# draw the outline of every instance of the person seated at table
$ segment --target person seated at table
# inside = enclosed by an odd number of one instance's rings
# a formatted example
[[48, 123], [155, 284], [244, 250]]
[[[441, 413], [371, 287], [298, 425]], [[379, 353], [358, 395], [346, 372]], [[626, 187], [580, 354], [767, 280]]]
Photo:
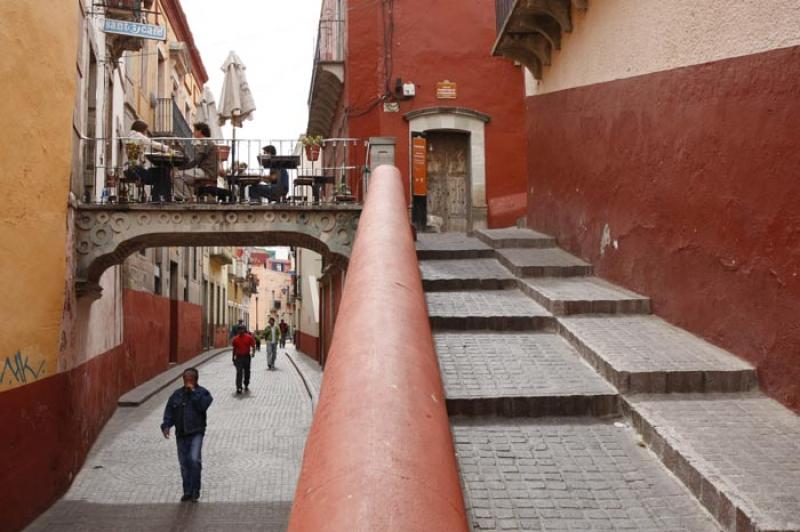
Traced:
[[176, 180], [175, 186], [176, 194], [185, 199], [190, 198], [196, 182], [200, 180], [214, 183], [214, 184], [199, 186], [198, 195], [213, 195], [219, 198], [227, 198], [231, 196], [228, 191], [216, 185], [219, 172], [219, 166], [217, 148], [213, 141], [208, 140], [211, 136], [210, 128], [207, 123], [199, 122], [193, 125], [193, 136], [196, 140], [194, 146], [194, 157], [179, 167], [179, 171], [175, 174]]
[[[250, 185], [249, 194], [251, 201], [259, 201], [264, 198], [270, 201], [279, 202], [288, 193], [289, 185], [289, 175], [286, 169], [282, 169], [272, 168], [267, 178], [267, 183], [263, 181], [256, 185]], [[277, 152], [274, 146], [270, 145], [263, 148], [264, 156], [269, 157], [276, 156]]]
[[[164, 168], [154, 167], [146, 161], [145, 154], [160, 153], [171, 154], [172, 150], [168, 145], [151, 139], [149, 135], [149, 127], [147, 123], [141, 120], [136, 120], [132, 123], [128, 138], [125, 141], [127, 153], [134, 155], [128, 162], [132, 165], [124, 171], [125, 178], [138, 180], [145, 185], [151, 185], [153, 189], [153, 196], [163, 196], [169, 194], [170, 179], [169, 170]], [[136, 149], [129, 148], [134, 146]]]

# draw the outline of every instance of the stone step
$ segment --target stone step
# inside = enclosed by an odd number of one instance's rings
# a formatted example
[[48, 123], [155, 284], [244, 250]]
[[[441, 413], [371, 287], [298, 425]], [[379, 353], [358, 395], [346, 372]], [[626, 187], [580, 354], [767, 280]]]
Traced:
[[661, 396], [640, 395], [626, 398], [626, 411], [645, 441], [668, 468], [672, 470], [727, 531], [800, 531], [800, 418], [774, 401], [758, 393], [744, 394], [689, 394]]
[[521, 279], [519, 285], [524, 292], [555, 315], [592, 314], [649, 314], [651, 310], [649, 298], [640, 295], [616, 286], [596, 277], [544, 277]]
[[512, 274], [495, 259], [473, 259], [471, 260], [424, 260], [419, 262], [420, 271], [424, 289], [428, 291], [459, 290], [481, 289], [490, 290], [496, 289], [517, 288], [516, 277]]
[[748, 391], [757, 386], [756, 374], [753, 367], [725, 351], [653, 316], [607, 316], [575, 316], [558, 318], [559, 333], [571, 343], [585, 359], [622, 393], [720, 392]]
[[496, 249], [507, 248], [550, 248], [555, 247], [556, 243], [553, 237], [525, 228], [510, 227], [499, 229], [477, 229], [474, 234], [479, 240]]
[[487, 258], [494, 258], [494, 252], [491, 247], [476, 238], [467, 236], [463, 233], [418, 233], [416, 245], [418, 260], [441, 260]]
[[518, 277], [564, 277], [592, 275], [593, 270], [590, 264], [558, 248], [536, 249], [526, 248], [496, 249], [496, 255], [499, 261]]
[[440, 332], [433, 335], [445, 390], [449, 415], [524, 417], [557, 416], [605, 416], [619, 413], [618, 395], [615, 389], [593, 371], [566, 342], [555, 334], [539, 333]]
[[588, 418], [550, 418], [530, 420], [505, 420], [473, 418], [453, 418], [451, 422], [471, 530], [565, 530], [576, 531], [605, 530], [709, 532], [720, 528], [692, 495], [648, 450], [637, 445], [637, 436], [632, 428], [618, 422]]
[[555, 330], [555, 319], [549, 312], [518, 290], [481, 290], [479, 291], [462, 291], [428, 292], [426, 298], [431, 326], [436, 329], [466, 330], [471, 329], [506, 330]]

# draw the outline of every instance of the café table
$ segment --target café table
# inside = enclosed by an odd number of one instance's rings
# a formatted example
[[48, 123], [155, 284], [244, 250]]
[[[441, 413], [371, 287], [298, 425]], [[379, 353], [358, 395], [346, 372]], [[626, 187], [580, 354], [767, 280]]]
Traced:
[[160, 170], [156, 183], [153, 188], [153, 197], [157, 197], [162, 201], [171, 201], [173, 196], [173, 192], [172, 169], [177, 168], [188, 162], [188, 157], [182, 153], [176, 152], [171, 153], [151, 153], [145, 154], [145, 157], [152, 165]]

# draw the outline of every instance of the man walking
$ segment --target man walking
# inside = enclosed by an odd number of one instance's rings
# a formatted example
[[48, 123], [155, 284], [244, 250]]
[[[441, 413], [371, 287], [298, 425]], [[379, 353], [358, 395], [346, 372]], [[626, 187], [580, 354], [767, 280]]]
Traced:
[[183, 495], [180, 501], [188, 501], [197, 502], [200, 496], [202, 463], [202, 446], [206, 424], [206, 413], [213, 400], [209, 391], [198, 385], [199, 373], [194, 367], [184, 370], [183, 377], [184, 385], [173, 393], [168, 400], [164, 412], [161, 428], [164, 438], [169, 438], [171, 426], [175, 428], [178, 458], [183, 482]]
[[268, 325], [265, 331], [265, 338], [267, 345], [267, 354], [268, 370], [274, 370], [277, 353], [277, 346], [280, 336], [280, 331], [273, 317], [270, 317], [268, 321]]
[[234, 366], [236, 367], [236, 394], [242, 394], [242, 386], [244, 383], [244, 390], [249, 392], [249, 386], [251, 370], [251, 359], [255, 352], [256, 343], [252, 336], [248, 334], [245, 327], [242, 324], [238, 329], [238, 334], [232, 339], [232, 354]]
[[288, 336], [289, 326], [282, 318], [279, 325], [280, 335], [280, 347], [285, 348], [286, 341]]

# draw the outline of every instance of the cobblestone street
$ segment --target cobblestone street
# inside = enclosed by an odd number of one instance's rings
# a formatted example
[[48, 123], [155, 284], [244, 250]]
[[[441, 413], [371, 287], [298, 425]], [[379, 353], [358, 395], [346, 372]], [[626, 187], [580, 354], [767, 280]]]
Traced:
[[[159, 430], [164, 405], [169, 394], [181, 384], [174, 383], [138, 408], [119, 408], [107, 425], [67, 494], [27, 529], [31, 531], [188, 530], [284, 530], [287, 524], [307, 434], [312, 416], [311, 400], [301, 377], [282, 349], [274, 371], [266, 371], [265, 350], [253, 360], [250, 393], [235, 395], [234, 372], [228, 350], [199, 367], [201, 384], [215, 396], [208, 417], [208, 427], [203, 448], [203, 486], [199, 504], [178, 502], [182, 492], [174, 436], [165, 441]], [[318, 375], [307, 375], [317, 367], [311, 363], [300, 365], [307, 379], [320, 380]]]

